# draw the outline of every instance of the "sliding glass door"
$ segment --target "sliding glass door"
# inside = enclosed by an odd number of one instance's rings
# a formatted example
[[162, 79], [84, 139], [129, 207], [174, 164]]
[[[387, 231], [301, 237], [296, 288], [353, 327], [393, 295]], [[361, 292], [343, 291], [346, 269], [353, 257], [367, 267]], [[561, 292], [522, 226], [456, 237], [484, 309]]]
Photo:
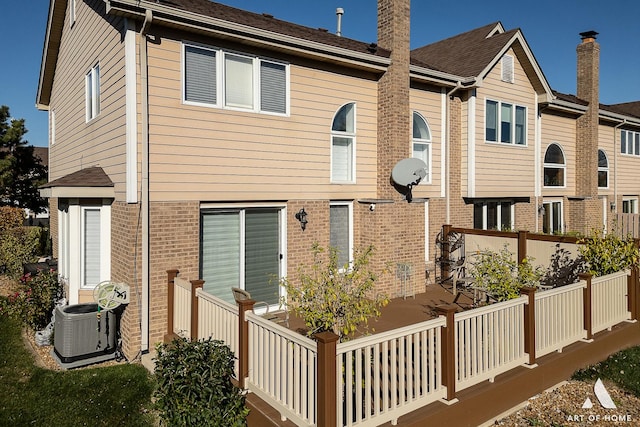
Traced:
[[281, 208], [246, 208], [230, 210], [212, 209], [201, 210], [200, 277], [205, 281], [204, 290], [229, 302], [234, 301], [231, 291], [232, 286], [248, 290], [254, 300], [276, 305], [280, 295], [278, 283], [281, 262], [280, 221]]

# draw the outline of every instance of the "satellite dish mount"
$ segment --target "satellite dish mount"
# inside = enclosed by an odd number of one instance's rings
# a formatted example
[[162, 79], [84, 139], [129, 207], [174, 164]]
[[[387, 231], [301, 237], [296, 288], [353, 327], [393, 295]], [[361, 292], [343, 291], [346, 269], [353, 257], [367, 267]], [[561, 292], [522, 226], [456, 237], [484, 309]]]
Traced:
[[398, 162], [394, 167], [391, 174], [392, 180], [398, 190], [405, 195], [407, 202], [412, 202], [412, 188], [420, 183], [427, 175], [427, 166], [423, 161], [417, 158], [407, 158]]

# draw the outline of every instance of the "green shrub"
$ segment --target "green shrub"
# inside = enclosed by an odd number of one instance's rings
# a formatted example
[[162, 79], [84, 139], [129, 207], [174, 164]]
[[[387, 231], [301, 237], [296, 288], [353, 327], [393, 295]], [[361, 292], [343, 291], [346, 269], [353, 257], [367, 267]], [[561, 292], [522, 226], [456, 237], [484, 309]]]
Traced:
[[16, 279], [21, 276], [23, 272], [23, 264], [28, 263], [35, 262], [42, 253], [43, 249], [41, 246], [41, 234], [46, 232], [44, 228], [38, 227], [17, 227], [0, 232], [0, 274], [4, 274]]
[[601, 232], [595, 231], [593, 237], [580, 240], [578, 243], [582, 243], [578, 249], [580, 254], [583, 258], [587, 265], [588, 272], [595, 276], [602, 276], [624, 270], [639, 262], [639, 251], [632, 239], [624, 240], [611, 233], [603, 236]]
[[380, 314], [380, 308], [388, 304], [389, 298], [383, 294], [375, 294], [375, 283], [377, 277], [368, 266], [373, 250], [372, 246], [355, 251], [353, 263], [342, 266], [338, 265], [338, 251], [334, 248], [329, 247], [328, 258], [324, 254], [324, 249], [316, 243], [312, 246], [313, 256], [313, 264], [309, 273], [302, 267], [298, 274], [299, 283], [293, 283], [286, 279], [281, 280], [281, 285], [286, 289], [288, 306], [293, 312], [303, 319], [310, 335], [325, 331], [332, 331], [343, 340], [349, 335], [354, 333], [360, 327], [366, 329], [369, 318], [377, 318]]
[[543, 276], [543, 272], [541, 268], [532, 266], [532, 257], [526, 257], [520, 265], [514, 258], [506, 245], [499, 253], [488, 251], [484, 251], [478, 254], [476, 258], [471, 264], [470, 270], [476, 285], [485, 290], [498, 301], [504, 301], [515, 298], [520, 297], [520, 289], [523, 287], [538, 287]]
[[12, 317], [21, 321], [26, 325], [34, 330], [39, 330], [44, 328], [50, 322], [52, 313], [55, 306], [55, 302], [61, 298], [62, 294], [62, 288], [58, 280], [57, 272], [52, 270], [43, 270], [35, 275], [27, 274], [20, 279], [19, 289], [5, 299], [0, 300], [0, 313]]
[[189, 341], [180, 337], [169, 344], [158, 344], [155, 371], [157, 381], [157, 388], [154, 393], [157, 408], [164, 423], [170, 426], [245, 426], [249, 410], [245, 405], [245, 397], [241, 390], [232, 383], [234, 357], [230, 348], [220, 341], [210, 339], [203, 341]]

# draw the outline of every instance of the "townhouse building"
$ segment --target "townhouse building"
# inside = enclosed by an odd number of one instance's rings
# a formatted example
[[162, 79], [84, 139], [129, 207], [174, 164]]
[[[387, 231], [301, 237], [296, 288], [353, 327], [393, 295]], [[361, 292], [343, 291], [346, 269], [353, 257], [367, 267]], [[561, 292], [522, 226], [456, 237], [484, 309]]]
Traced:
[[[295, 275], [299, 266], [310, 264], [312, 243], [339, 248], [340, 262], [348, 262], [357, 248], [372, 244], [376, 249], [373, 267], [410, 265], [414, 293], [422, 290], [433, 269], [436, 237], [443, 224], [490, 229], [522, 229], [544, 233], [581, 232], [611, 226], [612, 211], [637, 212], [640, 184], [633, 178], [640, 160], [640, 102], [601, 106], [598, 93], [599, 45], [594, 32], [584, 33], [578, 47], [577, 93], [573, 95], [553, 91], [520, 29], [506, 30], [499, 21], [418, 49], [410, 50], [410, 0], [378, 0], [378, 42], [363, 42], [204, 0], [51, 0], [36, 105], [50, 113], [49, 181], [41, 190], [49, 198], [54, 252], [71, 304], [92, 299], [92, 289], [103, 280], [123, 281], [131, 286], [131, 300], [121, 319], [124, 351], [128, 358], [151, 349], [166, 333], [166, 270], [178, 268], [184, 277], [204, 279], [204, 290], [232, 302], [231, 286], [249, 290], [254, 298], [276, 305], [283, 295], [276, 278]], [[398, 162], [411, 157], [424, 161], [423, 179], [411, 190], [392, 181], [392, 173]], [[398, 290], [394, 272], [380, 279], [378, 289], [393, 296]]]

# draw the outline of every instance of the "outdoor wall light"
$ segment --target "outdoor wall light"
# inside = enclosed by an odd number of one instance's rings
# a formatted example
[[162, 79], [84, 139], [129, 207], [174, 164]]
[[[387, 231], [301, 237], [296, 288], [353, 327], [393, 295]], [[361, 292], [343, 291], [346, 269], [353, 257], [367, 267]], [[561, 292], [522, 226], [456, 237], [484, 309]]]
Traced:
[[545, 209], [544, 205], [540, 205], [538, 208], [538, 213], [540, 214], [544, 214]]
[[611, 202], [610, 205], [610, 209], [611, 211], [615, 211], [616, 207], [616, 203], [615, 202]]
[[295, 218], [300, 222], [300, 225], [303, 231], [306, 229], [306, 226], [308, 222], [307, 218], [307, 214], [303, 207], [295, 214]]

